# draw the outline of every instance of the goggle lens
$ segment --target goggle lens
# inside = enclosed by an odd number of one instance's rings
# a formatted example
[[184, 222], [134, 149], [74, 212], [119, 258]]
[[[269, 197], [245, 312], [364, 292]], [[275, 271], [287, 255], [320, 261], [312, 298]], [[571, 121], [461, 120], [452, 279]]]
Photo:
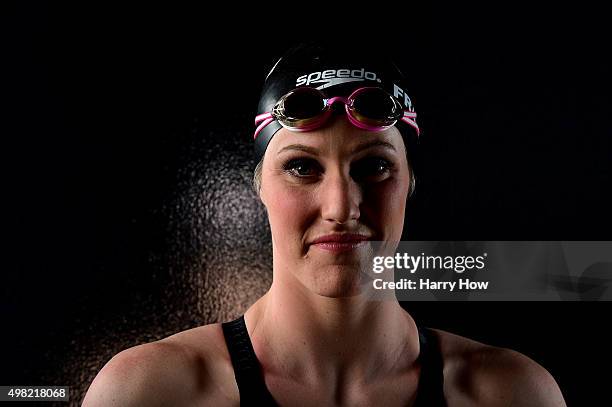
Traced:
[[310, 88], [298, 88], [285, 96], [279, 103], [275, 109], [276, 112], [281, 114], [286, 120], [294, 121], [310, 119], [320, 114], [325, 108], [325, 103], [320, 92], [318, 90]]
[[357, 117], [357, 119], [373, 123], [386, 124], [398, 119], [402, 114], [401, 107], [398, 107], [390, 95], [383, 90], [378, 88], [368, 88], [354, 96], [353, 102], [349, 107]]

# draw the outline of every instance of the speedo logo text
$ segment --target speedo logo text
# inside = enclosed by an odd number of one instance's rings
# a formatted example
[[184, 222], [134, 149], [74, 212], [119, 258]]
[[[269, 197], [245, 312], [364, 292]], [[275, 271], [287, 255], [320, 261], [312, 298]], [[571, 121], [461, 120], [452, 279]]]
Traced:
[[316, 88], [318, 89], [322, 89], [339, 84], [351, 82], [369, 80], [379, 82], [382, 80], [373, 72], [365, 71], [365, 68], [351, 70], [349, 69], [327, 70], [313, 72], [309, 74], [301, 76], [297, 78], [296, 87], [304, 85], [308, 86], [312, 84], [322, 84]]

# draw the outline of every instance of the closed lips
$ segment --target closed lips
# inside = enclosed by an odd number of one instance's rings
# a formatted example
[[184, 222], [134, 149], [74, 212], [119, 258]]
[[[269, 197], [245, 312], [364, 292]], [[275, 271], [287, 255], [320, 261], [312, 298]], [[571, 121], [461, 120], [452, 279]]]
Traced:
[[358, 243], [365, 240], [369, 240], [369, 236], [358, 234], [334, 234], [322, 236], [314, 240], [311, 244], [330, 243]]

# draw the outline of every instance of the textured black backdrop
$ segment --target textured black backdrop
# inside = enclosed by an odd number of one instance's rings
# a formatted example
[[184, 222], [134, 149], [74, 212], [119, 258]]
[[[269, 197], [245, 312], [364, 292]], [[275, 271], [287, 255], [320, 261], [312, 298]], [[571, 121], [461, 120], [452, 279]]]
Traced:
[[[418, 200], [410, 207], [405, 232], [410, 238], [437, 240], [610, 240], [610, 187], [611, 129], [610, 66], [596, 11], [560, 10], [445, 10], [427, 11], [410, 7], [382, 9], [380, 19], [366, 9], [343, 15], [308, 13], [298, 20], [293, 12], [266, 7], [238, 17], [237, 11], [188, 8], [22, 4], [1, 6], [3, 204], [7, 237], [2, 252], [0, 315], [2, 319], [0, 384], [72, 385], [76, 406], [96, 372], [117, 351], [192, 327], [233, 317], [265, 290], [270, 278], [270, 242], [264, 212], [249, 189], [252, 167], [250, 139], [255, 104], [263, 78], [275, 60], [294, 39], [325, 33], [369, 45], [387, 41], [396, 47], [395, 59], [412, 81], [413, 97], [423, 132], [423, 164], [417, 187]], [[604, 398], [604, 379], [593, 370], [610, 357], [610, 303], [425, 303], [404, 305], [423, 323], [526, 353], [549, 369], [557, 379], [570, 405], [583, 406]]]

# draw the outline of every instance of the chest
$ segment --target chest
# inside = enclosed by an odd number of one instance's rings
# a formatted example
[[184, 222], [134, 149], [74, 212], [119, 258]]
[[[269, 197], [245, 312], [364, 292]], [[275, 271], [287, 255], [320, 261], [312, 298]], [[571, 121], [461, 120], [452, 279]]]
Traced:
[[339, 407], [344, 406], [397, 406], [405, 407], [414, 405], [418, 386], [418, 374], [408, 373], [376, 380], [372, 383], [364, 384], [345, 383], [332, 386], [320, 383], [306, 383], [285, 378], [267, 376], [265, 379], [267, 388], [281, 407], [288, 406], [312, 407], [333, 406]]

